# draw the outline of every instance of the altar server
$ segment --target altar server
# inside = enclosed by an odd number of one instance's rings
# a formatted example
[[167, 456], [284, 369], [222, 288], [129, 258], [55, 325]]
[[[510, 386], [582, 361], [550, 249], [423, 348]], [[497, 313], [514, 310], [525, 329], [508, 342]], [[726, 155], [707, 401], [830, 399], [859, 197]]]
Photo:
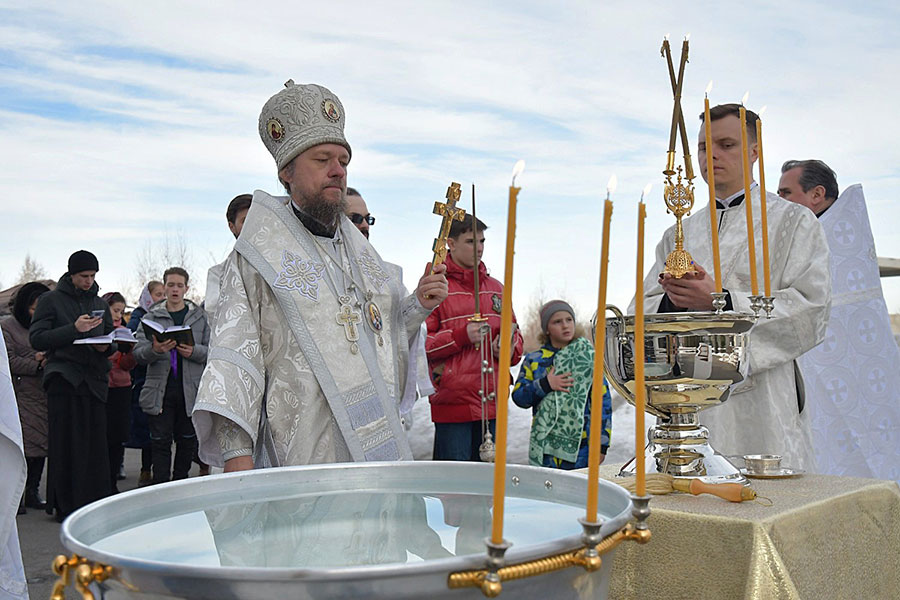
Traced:
[[259, 120], [259, 135], [276, 162], [279, 178], [290, 196], [277, 198], [256, 190], [240, 236], [224, 267], [208, 363], [193, 412], [201, 446], [200, 458], [212, 464], [223, 461], [226, 472], [270, 465], [290, 465], [344, 461], [412, 459], [411, 451], [397, 409], [407, 380], [409, 336], [415, 335], [426, 316], [448, 295], [443, 265], [421, 277], [415, 293], [402, 298], [400, 281], [390, 272], [376, 251], [343, 214], [351, 148], [344, 136], [345, 113], [339, 98], [323, 86], [290, 82], [264, 105]]
[[[727, 403], [701, 412], [701, 422], [711, 428], [711, 443], [725, 455], [768, 453], [784, 455], [784, 466], [811, 471], [815, 466], [809, 417], [796, 358], [823, 340], [831, 301], [829, 251], [821, 225], [810, 211], [768, 192], [766, 196], [771, 262], [771, 283], [775, 310], [770, 320], [763, 314], [750, 333], [748, 378], [733, 389]], [[750, 275], [742, 164], [740, 106], [730, 103], [712, 108], [709, 122], [700, 127], [698, 159], [704, 179], [708, 179], [706, 168], [705, 126], [711, 126], [723, 289], [728, 294], [726, 309], [749, 313]], [[696, 273], [677, 279], [664, 273], [666, 256], [674, 247], [675, 225], [668, 229], [656, 249], [656, 263], [645, 279], [645, 308], [646, 312], [712, 311], [711, 294], [714, 290], [709, 205], [684, 220], [685, 249], [694, 257]], [[763, 274], [759, 187], [754, 181], [751, 190], [758, 274]], [[751, 168], [758, 156], [755, 124], [758, 116], [746, 110]]]
[[820, 160], [804, 160], [784, 162], [778, 192], [786, 199], [808, 207], [817, 215], [824, 229], [831, 253], [831, 264], [833, 304], [824, 342], [801, 357], [800, 364], [805, 379], [818, 471], [826, 474], [900, 480], [900, 364], [900, 353], [892, 335], [887, 307], [883, 296], [873, 237], [861, 184], [851, 185], [838, 197], [839, 188], [834, 172]]

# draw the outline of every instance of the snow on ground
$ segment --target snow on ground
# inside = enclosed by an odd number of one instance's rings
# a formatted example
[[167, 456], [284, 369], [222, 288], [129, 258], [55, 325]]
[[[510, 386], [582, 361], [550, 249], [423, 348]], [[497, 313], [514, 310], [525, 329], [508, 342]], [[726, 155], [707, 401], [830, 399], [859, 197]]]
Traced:
[[[614, 391], [612, 396], [613, 416], [612, 439], [605, 464], [623, 465], [634, 456], [635, 427], [635, 411], [633, 407]], [[509, 399], [508, 440], [507, 452], [508, 463], [517, 464], [527, 464], [531, 417], [531, 410], [518, 407]], [[432, 458], [434, 429], [430, 413], [430, 406], [426, 397], [417, 401], [413, 409], [413, 423], [409, 433], [414, 458], [418, 460], [428, 460]], [[648, 415], [646, 421], [648, 426], [652, 425], [653, 418]]]

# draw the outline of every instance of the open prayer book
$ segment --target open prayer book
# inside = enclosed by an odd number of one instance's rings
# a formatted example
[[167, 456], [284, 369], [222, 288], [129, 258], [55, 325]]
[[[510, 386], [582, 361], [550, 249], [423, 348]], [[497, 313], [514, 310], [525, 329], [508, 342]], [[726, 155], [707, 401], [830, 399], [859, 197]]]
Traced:
[[96, 345], [109, 344], [114, 342], [121, 343], [129, 343], [134, 344], [138, 341], [130, 330], [124, 327], [120, 327], [115, 329], [110, 333], [106, 335], [80, 339], [74, 341], [73, 344], [98, 344]]
[[165, 327], [157, 322], [147, 319], [143, 319], [141, 323], [144, 333], [149, 340], [152, 337], [162, 342], [172, 339], [178, 344], [193, 346], [194, 342], [192, 331], [190, 326], [182, 325], [176, 325]]

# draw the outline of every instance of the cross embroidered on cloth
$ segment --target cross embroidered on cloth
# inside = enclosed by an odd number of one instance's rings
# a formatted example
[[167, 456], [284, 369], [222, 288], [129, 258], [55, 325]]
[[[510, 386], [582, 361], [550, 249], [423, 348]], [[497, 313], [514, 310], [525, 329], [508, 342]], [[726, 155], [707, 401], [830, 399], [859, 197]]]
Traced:
[[355, 259], [361, 270], [379, 291], [383, 289], [383, 285], [391, 278], [371, 255], [366, 248], [359, 257]]
[[318, 301], [319, 280], [323, 277], [325, 267], [324, 263], [318, 263], [311, 260], [307, 260], [285, 249], [282, 258], [282, 269], [273, 285], [279, 288], [291, 291], [295, 290], [314, 301]]

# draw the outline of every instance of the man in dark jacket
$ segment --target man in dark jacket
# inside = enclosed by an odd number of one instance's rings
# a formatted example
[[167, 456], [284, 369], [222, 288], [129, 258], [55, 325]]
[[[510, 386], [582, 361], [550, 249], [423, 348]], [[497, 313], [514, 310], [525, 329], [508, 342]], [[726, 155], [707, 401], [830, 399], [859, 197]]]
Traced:
[[94, 279], [99, 266], [96, 256], [84, 249], [71, 254], [68, 263], [68, 271], [59, 281], [56, 289], [41, 296], [35, 311], [29, 331], [30, 343], [35, 350], [47, 353], [42, 384], [47, 391], [49, 436], [48, 458], [47, 513], [55, 513], [58, 522], [80, 507], [109, 494], [111, 490], [106, 443], [106, 401], [109, 365], [108, 356], [115, 352], [115, 344], [73, 344], [76, 340], [107, 334], [114, 329], [107, 303], [97, 296], [99, 288]]
[[[488, 420], [492, 435], [497, 402], [489, 397], [495, 392], [495, 378], [498, 371], [518, 362], [522, 354], [523, 340], [517, 329], [514, 334], [511, 360], [502, 365], [498, 362], [502, 284], [487, 274], [487, 269], [481, 261], [486, 225], [478, 219], [476, 233], [471, 216], [467, 214], [462, 222], [454, 221], [450, 229], [448, 240], [449, 253], [445, 263], [450, 296], [426, 318], [427, 331], [426, 352], [435, 392], [430, 397], [432, 419], [435, 425], [433, 460], [479, 461], [479, 448], [483, 441], [482, 417]], [[493, 372], [486, 376], [486, 389], [482, 389], [482, 340], [492, 340], [490, 350]], [[475, 270], [479, 277], [479, 312], [483, 321], [473, 320], [476, 312], [475, 293]], [[490, 330], [490, 336], [483, 336], [482, 328]], [[489, 400], [484, 404], [481, 399], [482, 391]]]

